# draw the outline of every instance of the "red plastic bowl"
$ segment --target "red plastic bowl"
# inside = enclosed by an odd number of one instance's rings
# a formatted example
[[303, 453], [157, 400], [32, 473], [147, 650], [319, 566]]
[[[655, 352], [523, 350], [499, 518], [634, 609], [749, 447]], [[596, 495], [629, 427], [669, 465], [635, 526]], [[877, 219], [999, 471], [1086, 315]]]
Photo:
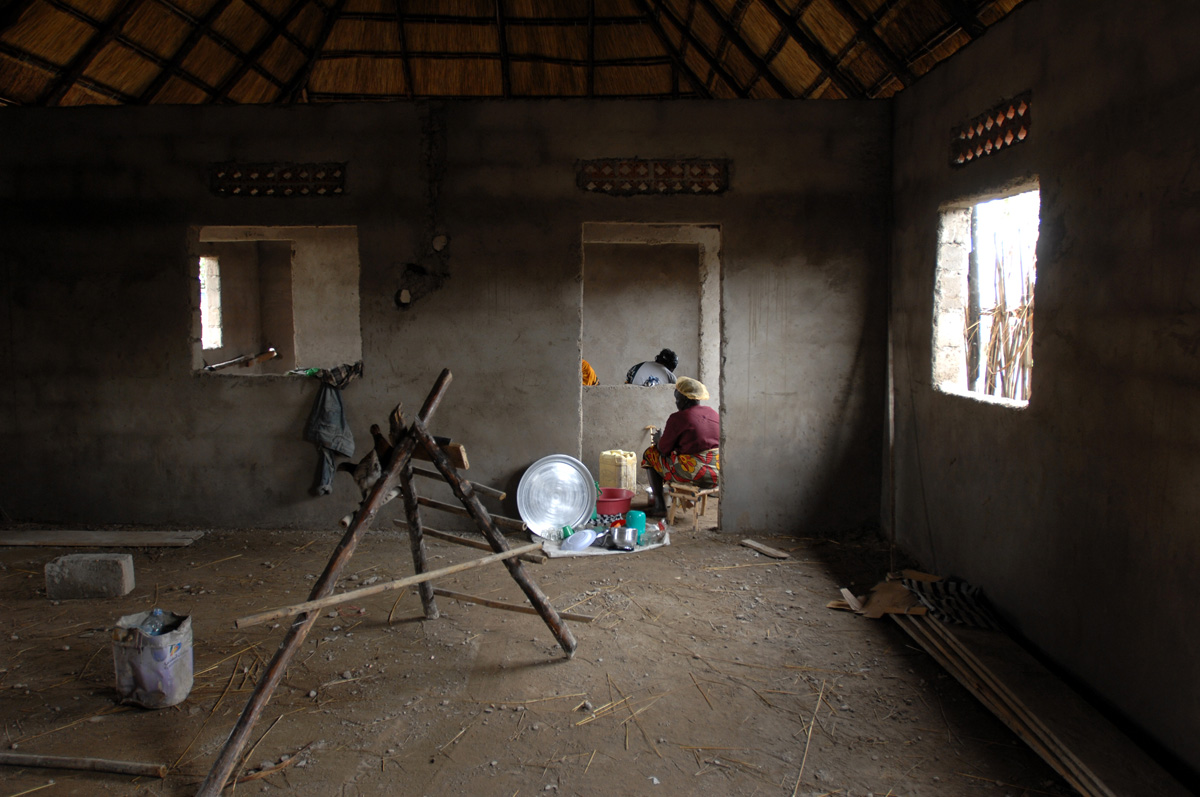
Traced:
[[597, 513], [601, 515], [625, 514], [630, 508], [633, 495], [633, 491], [621, 488], [602, 488], [597, 503]]

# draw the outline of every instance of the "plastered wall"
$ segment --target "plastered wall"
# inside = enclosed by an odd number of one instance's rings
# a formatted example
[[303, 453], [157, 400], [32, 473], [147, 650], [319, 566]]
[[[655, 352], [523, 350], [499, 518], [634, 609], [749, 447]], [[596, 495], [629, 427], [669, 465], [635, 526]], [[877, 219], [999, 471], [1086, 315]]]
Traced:
[[[1016, 629], [1123, 715], [1130, 730], [1141, 729], [1195, 771], [1200, 768], [1200, 683], [1191, 675], [1200, 653], [1200, 624], [1192, 598], [1200, 576], [1200, 492], [1193, 483], [1200, 468], [1200, 315], [1200, 272], [1196, 270], [1200, 185], [1195, 130], [1200, 122], [1200, 51], [1194, 45], [1200, 14], [1196, 4], [1153, 0], [1132, 7], [1114, 0], [1060, 0], [1025, 4], [986, 35], [899, 96], [896, 104], [894, 277], [896, 538], [934, 572], [966, 578], [981, 586]], [[931, 386], [931, 339], [938, 212], [941, 205], [994, 192], [1034, 176], [1040, 181], [1042, 201], [1034, 323], [1032, 400], [1019, 410], [939, 392]], [[960, 170], [949, 168], [949, 130], [1000, 101], [1031, 88], [1034, 122], [1029, 140]]]
[[[10, 366], [1, 394], [4, 509], [15, 519], [68, 522], [331, 528], [358, 496], [344, 476], [330, 498], [308, 496], [316, 454], [300, 433], [316, 391], [312, 381], [287, 376], [223, 377], [192, 371], [188, 230], [208, 226], [354, 227], [358, 242], [363, 377], [343, 393], [360, 449], [397, 400], [414, 413], [443, 367], [456, 377], [430, 427], [468, 445], [472, 478], [514, 491], [523, 467], [548, 453], [580, 454], [583, 417], [578, 369], [582, 230], [587, 222], [715, 225], [721, 229], [720, 397], [726, 432], [723, 514], [728, 531], [833, 533], [878, 517], [890, 108], [878, 103], [754, 103], [731, 113], [729, 103], [597, 103], [552, 101], [278, 108], [6, 109], [0, 136], [0, 345]], [[731, 158], [731, 189], [722, 197], [617, 197], [586, 194], [574, 185], [578, 159], [638, 156]], [[228, 161], [348, 162], [346, 195], [335, 198], [219, 198], [208, 191], [207, 164]], [[394, 299], [411, 263], [425, 270], [419, 298], [402, 311]]]

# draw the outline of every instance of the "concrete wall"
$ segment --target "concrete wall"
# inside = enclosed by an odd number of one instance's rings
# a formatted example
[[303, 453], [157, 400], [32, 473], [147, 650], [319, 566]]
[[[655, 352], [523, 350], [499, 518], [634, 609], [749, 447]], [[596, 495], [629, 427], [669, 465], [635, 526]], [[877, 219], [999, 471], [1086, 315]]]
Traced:
[[676, 374], [693, 375], [699, 372], [700, 285], [699, 272], [699, 251], [696, 245], [588, 244], [584, 246], [583, 326], [582, 337], [583, 355], [597, 372], [601, 385], [623, 384], [628, 368], [641, 361], [652, 361], [663, 347], [673, 349], [679, 358]]
[[[721, 229], [725, 518], [728, 531], [832, 532], [877, 518], [878, 507], [890, 108], [882, 103], [754, 103], [638, 103], [554, 101], [273, 108], [155, 108], [5, 109], [0, 136], [0, 347], [10, 367], [0, 397], [4, 507], [14, 518], [66, 522], [331, 527], [357, 497], [349, 479], [340, 476], [332, 498], [308, 497], [316, 455], [300, 434], [316, 389], [311, 380], [282, 376], [197, 376], [191, 359], [193, 285], [189, 230], [212, 226], [354, 227], [358, 241], [361, 345], [366, 374], [343, 394], [362, 452], [370, 422], [382, 422], [398, 399], [414, 412], [443, 367], [456, 376], [431, 428], [467, 444], [474, 479], [514, 489], [524, 466], [549, 453], [582, 453], [580, 366], [582, 231], [586, 223], [707, 225]], [[732, 158], [732, 189], [721, 197], [617, 197], [586, 194], [575, 186], [575, 163], [582, 158], [646, 155]], [[300, 198], [219, 198], [208, 191], [207, 164], [228, 161], [347, 161], [345, 196]], [[397, 287], [412, 276], [411, 263], [427, 276], [410, 308], [396, 308]]]
[[[1136, 12], [1116, 0], [1060, 0], [1025, 4], [971, 46], [900, 95], [896, 103], [894, 276], [896, 533], [898, 542], [938, 573], [962, 576], [981, 586], [1018, 630], [1193, 769], [1200, 769], [1200, 683], [1190, 675], [1200, 655], [1200, 623], [1192, 598], [1200, 576], [1200, 492], [1194, 483], [1200, 470], [1200, 271], [1196, 270], [1200, 187], [1196, 131], [1200, 123], [1200, 51], [1195, 47], [1200, 5], [1160, 0], [1139, 3]], [[933, 282], [939, 208], [1032, 178], [1041, 182], [1032, 401], [1022, 410], [936, 391], [930, 378]], [[948, 167], [950, 128], [1026, 89], [1033, 90], [1033, 125], [1030, 140], [959, 170]]]

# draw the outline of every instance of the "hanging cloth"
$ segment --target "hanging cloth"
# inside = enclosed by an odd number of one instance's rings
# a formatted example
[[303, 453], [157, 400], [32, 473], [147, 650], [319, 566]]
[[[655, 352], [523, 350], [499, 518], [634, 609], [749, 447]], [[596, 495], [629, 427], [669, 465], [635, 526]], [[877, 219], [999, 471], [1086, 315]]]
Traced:
[[314, 443], [318, 451], [316, 474], [310, 492], [316, 496], [326, 495], [332, 492], [332, 481], [336, 469], [334, 459], [336, 455], [351, 457], [355, 450], [354, 438], [347, 419], [341, 391], [363, 372], [362, 360], [352, 364], [344, 364], [332, 369], [322, 369], [312, 374], [321, 383], [304, 429], [304, 439]]

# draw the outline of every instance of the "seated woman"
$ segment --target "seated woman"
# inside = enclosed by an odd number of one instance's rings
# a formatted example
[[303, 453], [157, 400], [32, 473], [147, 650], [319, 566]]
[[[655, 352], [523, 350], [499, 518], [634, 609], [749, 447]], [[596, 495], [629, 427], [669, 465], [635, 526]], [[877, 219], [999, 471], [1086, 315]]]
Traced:
[[718, 412], [710, 407], [700, 405], [700, 401], [710, 397], [706, 388], [700, 381], [687, 377], [679, 377], [675, 387], [676, 412], [671, 414], [659, 438], [643, 453], [641, 467], [646, 468], [653, 491], [654, 507], [647, 513], [654, 516], [666, 515], [664, 480], [690, 483], [702, 488], [717, 486], [719, 478], [719, 457], [720, 421]]

